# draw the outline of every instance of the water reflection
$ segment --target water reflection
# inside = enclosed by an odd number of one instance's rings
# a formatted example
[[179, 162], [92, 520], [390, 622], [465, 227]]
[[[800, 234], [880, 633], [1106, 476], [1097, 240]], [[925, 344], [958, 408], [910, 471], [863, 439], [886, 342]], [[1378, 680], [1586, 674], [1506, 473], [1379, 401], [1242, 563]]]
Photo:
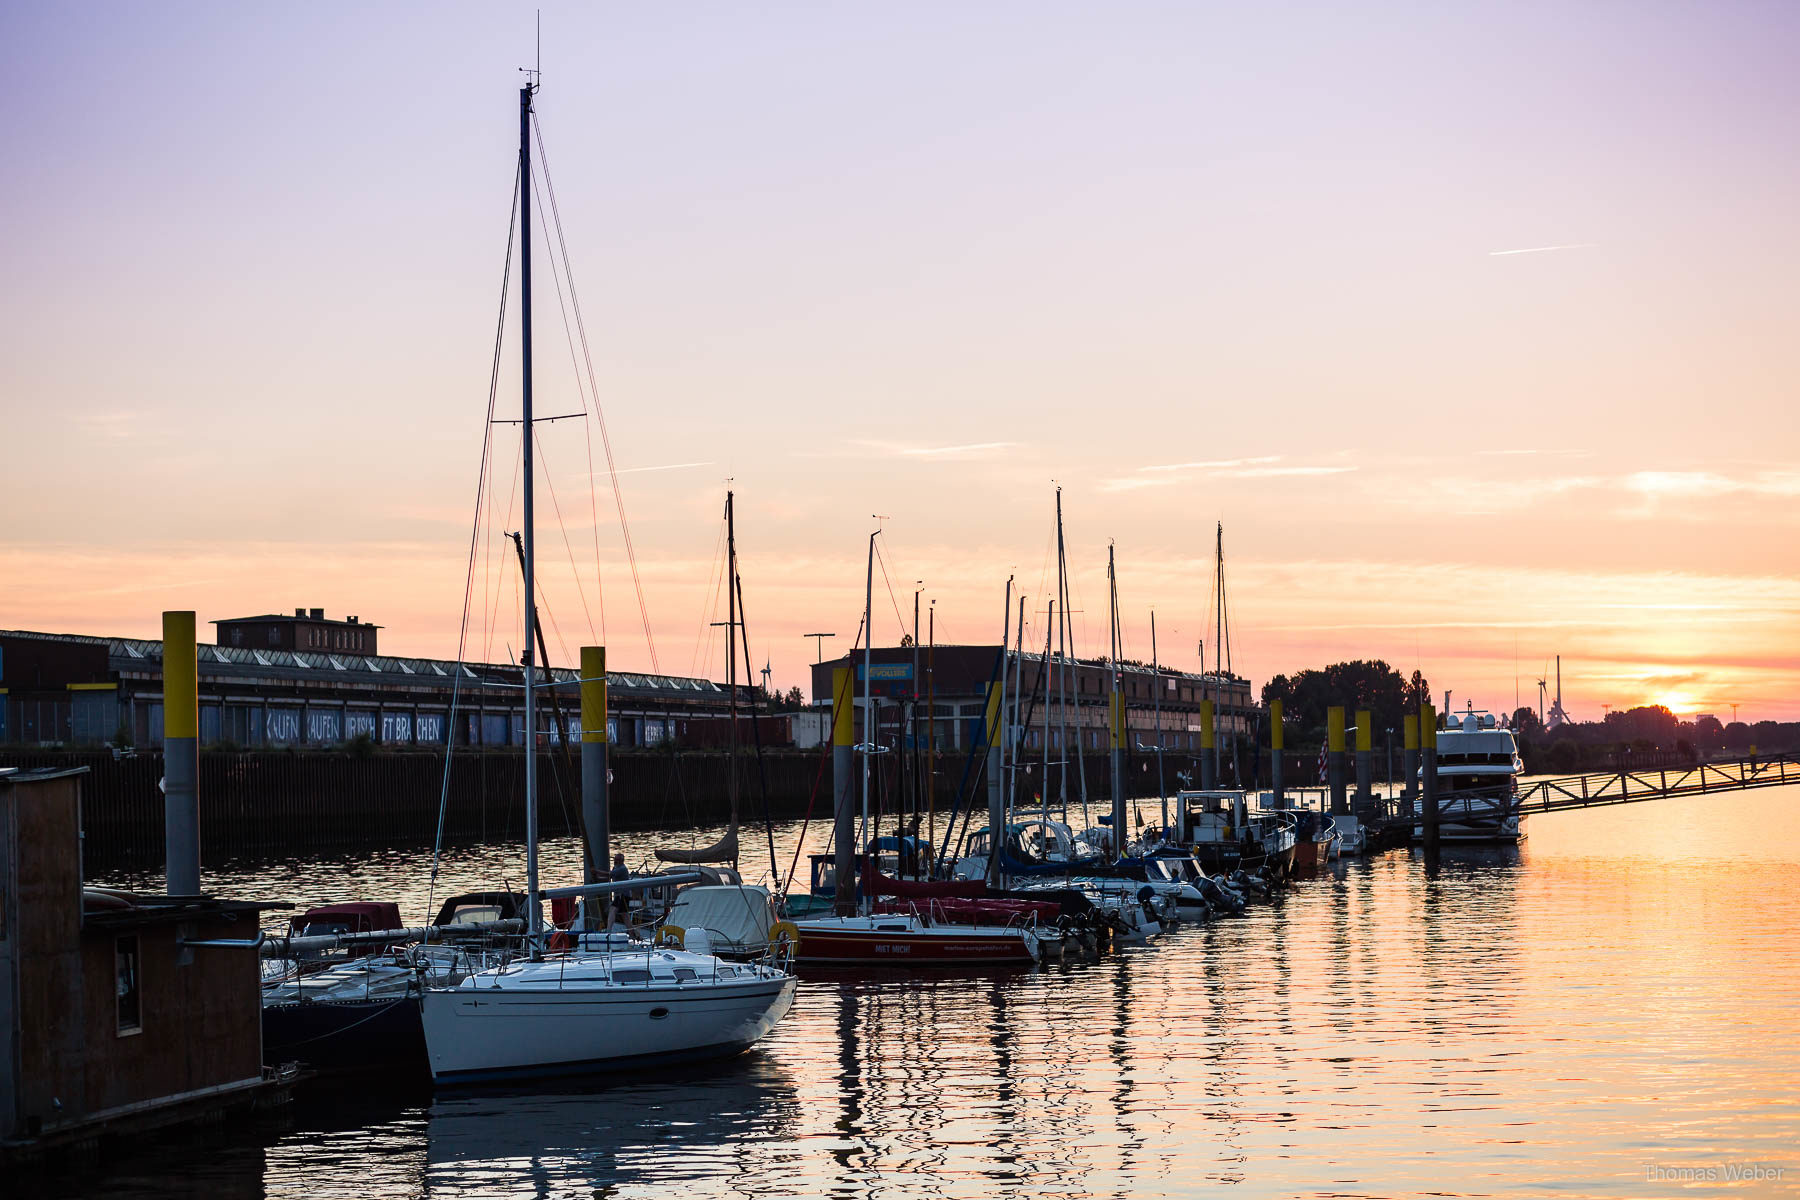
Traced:
[[799, 1096], [781, 1064], [766, 1056], [753, 1055], [732, 1064], [723, 1072], [656, 1072], [653, 1080], [622, 1078], [598, 1087], [554, 1091], [447, 1094], [434, 1100], [427, 1109], [423, 1179], [428, 1196], [603, 1196], [630, 1193], [646, 1187], [675, 1192], [697, 1188], [709, 1194], [757, 1195], [782, 1194], [786, 1181], [769, 1173], [762, 1153], [766, 1146], [793, 1140], [799, 1121]]
[[[681, 1197], [710, 1194], [957, 1197], [1191, 1194], [1228, 1182], [1238, 1196], [1547, 1192], [1595, 1196], [1677, 1195], [1645, 1184], [1645, 1164], [1786, 1163], [1800, 1181], [1800, 1025], [1799, 843], [1769, 835], [1791, 823], [1800, 789], [1539, 817], [1522, 848], [1446, 848], [1429, 867], [1417, 851], [1343, 862], [1238, 919], [1181, 929], [1158, 945], [1101, 959], [967, 977], [893, 974], [807, 976], [791, 1014], [761, 1048], [716, 1075], [630, 1077], [572, 1092], [370, 1098], [358, 1091], [305, 1103], [253, 1138], [221, 1131], [193, 1151], [137, 1150], [44, 1191], [56, 1196], [104, 1193], [122, 1200], [179, 1195]], [[240, 864], [212, 869], [209, 879], [229, 894], [338, 900], [351, 888], [424, 908], [422, 856], [397, 850], [353, 861]], [[508, 877], [514, 847], [467, 847], [447, 856], [438, 894]], [[552, 872], [578, 870], [578, 846], [564, 841], [549, 856]], [[793, 825], [776, 832], [784, 863], [800, 837]], [[631, 854], [656, 840], [635, 834]]]

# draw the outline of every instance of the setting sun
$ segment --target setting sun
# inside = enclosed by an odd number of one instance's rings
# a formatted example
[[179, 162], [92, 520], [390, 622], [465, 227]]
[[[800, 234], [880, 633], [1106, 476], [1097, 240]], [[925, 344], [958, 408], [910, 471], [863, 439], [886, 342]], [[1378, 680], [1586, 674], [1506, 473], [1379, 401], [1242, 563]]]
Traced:
[[1667, 709], [1673, 714], [1680, 715], [1690, 714], [1695, 706], [1695, 702], [1689, 694], [1681, 692], [1668, 692], [1661, 695], [1653, 702]]

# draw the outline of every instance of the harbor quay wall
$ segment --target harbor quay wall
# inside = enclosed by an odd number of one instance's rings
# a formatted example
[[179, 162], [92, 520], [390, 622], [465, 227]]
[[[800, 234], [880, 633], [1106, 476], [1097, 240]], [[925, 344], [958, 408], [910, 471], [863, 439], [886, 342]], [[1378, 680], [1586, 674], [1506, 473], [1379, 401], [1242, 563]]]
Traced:
[[[431, 844], [442, 802], [447, 843], [514, 840], [524, 835], [524, 754], [522, 750], [459, 751], [451, 756], [447, 790], [444, 753], [266, 751], [200, 752], [198, 788], [204, 858], [279, 855], [334, 849]], [[108, 868], [154, 866], [164, 861], [163, 754], [154, 750], [116, 757], [109, 752], [26, 748], [0, 751], [0, 767], [89, 767], [83, 798], [83, 852], [89, 873]], [[615, 828], [681, 828], [724, 824], [729, 817], [729, 756], [721, 752], [615, 751], [610, 757], [610, 804]], [[741, 820], [750, 825], [762, 819], [765, 780], [769, 815], [777, 820], [803, 818], [831, 820], [831, 768], [816, 750], [777, 749], [737, 756]], [[540, 822], [546, 837], [576, 833], [580, 806], [579, 763], [555, 748], [540, 753]], [[965, 771], [965, 754], [945, 751], [936, 756], [935, 806], [941, 817], [951, 809]], [[1154, 759], [1133, 755], [1125, 775], [1134, 798], [1153, 798], [1157, 791]], [[1199, 776], [1196, 756], [1165, 753], [1163, 775], [1171, 793]], [[1089, 800], [1097, 816], [1110, 794], [1105, 756], [1091, 756], [1086, 761]], [[895, 811], [897, 756], [888, 755], [873, 784], [884, 811]], [[977, 825], [985, 823], [985, 796], [977, 769], [969, 772]], [[1026, 782], [1022, 805], [1036, 804], [1038, 764]], [[1069, 779], [1070, 804], [1079, 802], [1079, 780]], [[1290, 755], [1290, 778], [1295, 778], [1303, 755]]]

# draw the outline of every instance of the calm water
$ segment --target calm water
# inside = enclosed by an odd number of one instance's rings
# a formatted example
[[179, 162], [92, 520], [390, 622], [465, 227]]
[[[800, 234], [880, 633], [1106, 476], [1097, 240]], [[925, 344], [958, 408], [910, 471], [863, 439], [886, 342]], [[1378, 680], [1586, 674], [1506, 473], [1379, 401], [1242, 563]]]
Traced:
[[[433, 1098], [378, 1095], [365, 1088], [315, 1095], [258, 1133], [239, 1129], [123, 1155], [56, 1184], [69, 1194], [384, 1197], [801, 1195], [979, 1197], [1192, 1194], [1220, 1186], [1239, 1196], [1521, 1195], [1800, 1194], [1800, 788], [1537, 817], [1518, 851], [1449, 853], [1433, 874], [1414, 853], [1350, 862], [1239, 919], [1185, 929], [1157, 946], [1092, 963], [972, 978], [904, 975], [804, 982], [793, 1012], [762, 1049], [715, 1073], [626, 1080], [571, 1091]], [[293, 899], [400, 898], [408, 920], [424, 916], [427, 858], [412, 852], [212, 870], [207, 883], [225, 894]], [[517, 849], [475, 848], [447, 856], [436, 895], [519, 875]], [[546, 848], [547, 880], [573, 878], [577, 847], [565, 841]], [[1732, 1164], [1786, 1168], [1783, 1181], [1728, 1182]], [[1647, 1179], [1653, 1168], [1718, 1168], [1717, 1182]], [[777, 831], [784, 870], [799, 829]], [[634, 862], [652, 842], [632, 834], [625, 845]]]

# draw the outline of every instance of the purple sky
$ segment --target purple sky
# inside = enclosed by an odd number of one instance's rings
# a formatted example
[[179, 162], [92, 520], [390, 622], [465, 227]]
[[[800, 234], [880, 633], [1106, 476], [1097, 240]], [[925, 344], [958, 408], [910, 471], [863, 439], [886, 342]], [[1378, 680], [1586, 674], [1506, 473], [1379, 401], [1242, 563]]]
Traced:
[[[1104, 650], [1104, 545], [1116, 539], [1131, 650], [1144, 654], [1151, 606], [1176, 662], [1202, 633], [1213, 521], [1225, 520], [1242, 670], [1255, 678], [1344, 657], [1383, 657], [1498, 709], [1560, 651], [1572, 710], [1666, 698], [1691, 710], [1800, 717], [1800, 463], [1797, 458], [1800, 8], [1784, 4], [1256, 6], [1035, 4], [547, 6], [540, 112], [644, 580], [664, 671], [720, 671], [708, 583], [725, 478], [736, 479], [753, 639], [782, 684], [800, 681], [811, 629], [855, 629], [869, 514], [884, 514], [895, 592], [926, 580], [948, 639], [992, 640], [1007, 573], [1041, 598], [1054, 479], [1064, 484], [1084, 653]], [[79, 5], [5, 8], [0, 363], [6, 435], [0, 626], [152, 634], [162, 607], [198, 607], [203, 619], [312, 603], [382, 621], [395, 651], [454, 652], [516, 132], [517, 69], [533, 58], [531, 5]], [[609, 493], [588, 497], [588, 434], [575, 422], [544, 429], [544, 458], [572, 549], [544, 504], [547, 601], [568, 647], [603, 635], [624, 666], [649, 666]], [[539, 279], [543, 411], [582, 407], [550, 279]], [[494, 567], [476, 650], [505, 653], [510, 578]], [[501, 407], [517, 406], [516, 364], [509, 354]]]

